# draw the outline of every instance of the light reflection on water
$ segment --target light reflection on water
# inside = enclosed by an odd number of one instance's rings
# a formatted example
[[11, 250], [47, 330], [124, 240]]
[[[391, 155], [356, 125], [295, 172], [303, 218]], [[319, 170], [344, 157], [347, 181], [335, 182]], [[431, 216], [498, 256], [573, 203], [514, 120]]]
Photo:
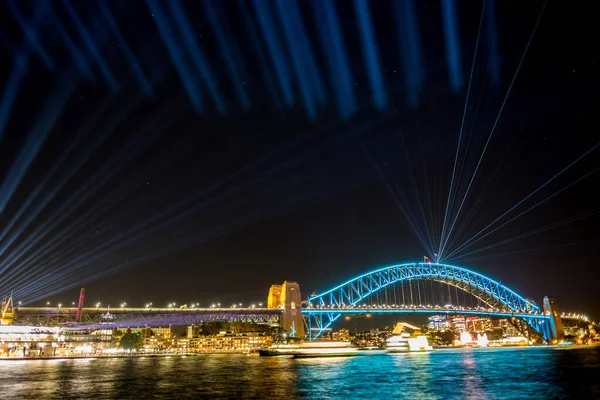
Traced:
[[381, 352], [366, 352], [364, 356], [346, 358], [296, 359], [273, 357], [214, 355], [191, 357], [25, 361], [0, 361], [0, 399], [128, 399], [275, 398], [355, 398], [468, 399], [503, 399], [600, 398], [600, 348], [565, 349], [551, 348], [511, 348], [507, 349], [481, 349], [441, 350], [424, 354], [388, 354]]

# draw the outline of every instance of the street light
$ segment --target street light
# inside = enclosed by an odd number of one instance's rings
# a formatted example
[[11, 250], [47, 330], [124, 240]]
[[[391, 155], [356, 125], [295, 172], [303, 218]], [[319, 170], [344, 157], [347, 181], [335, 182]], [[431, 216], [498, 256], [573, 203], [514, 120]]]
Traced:
[[60, 304], [59, 302], [58, 305], [59, 311], [62, 306], [61, 302]]
[[262, 307], [263, 303], [259, 303], [259, 307]]
[[122, 302], [124, 303], [121, 303], [121, 308], [124, 308], [126, 306], [126, 302]]
[[96, 302], [96, 308], [97, 310], [100, 306], [101, 305], [99, 301], [97, 304]]

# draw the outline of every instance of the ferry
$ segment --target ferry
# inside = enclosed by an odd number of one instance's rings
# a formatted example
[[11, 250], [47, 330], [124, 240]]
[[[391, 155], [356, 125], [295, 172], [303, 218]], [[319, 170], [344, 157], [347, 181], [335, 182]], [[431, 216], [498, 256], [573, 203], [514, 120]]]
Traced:
[[358, 349], [352, 346], [350, 342], [338, 341], [312, 341], [301, 344], [294, 352], [293, 357], [296, 358], [305, 358], [328, 357], [345, 357], [357, 355]]
[[259, 356], [291, 356], [295, 358], [335, 357], [355, 356], [359, 350], [352, 346], [349, 342], [337, 341], [324, 341], [311, 341], [298, 344], [290, 344], [274, 345], [266, 349], [259, 350]]
[[279, 344], [277, 345], [273, 345], [265, 349], [259, 349], [258, 353], [261, 356], [290, 356], [294, 355], [294, 351], [300, 346], [296, 344]]
[[[391, 353], [422, 352], [428, 352], [433, 350], [432, 346], [430, 346], [425, 336], [419, 335], [420, 331], [418, 327], [405, 323], [400, 322], [396, 324], [392, 333], [392, 336], [387, 339], [386, 342], [387, 351]], [[412, 335], [406, 331], [406, 328], [413, 330], [413, 334]]]

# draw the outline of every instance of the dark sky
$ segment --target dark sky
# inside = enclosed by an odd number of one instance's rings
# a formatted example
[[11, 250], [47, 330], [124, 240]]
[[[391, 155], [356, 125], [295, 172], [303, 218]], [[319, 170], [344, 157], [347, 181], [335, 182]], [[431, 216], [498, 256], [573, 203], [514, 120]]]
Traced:
[[[304, 294], [322, 291], [373, 268], [397, 262], [418, 261], [439, 251], [441, 232], [450, 230], [444, 258], [465, 243], [473, 245], [444, 261], [476, 270], [541, 303], [543, 295], [555, 296], [561, 309], [600, 316], [598, 233], [599, 137], [595, 116], [599, 79], [594, 15], [586, 2], [484, 2], [457, 1], [371, 2], [307, 2], [232, 1], [216, 2], [64, 2], [2, 2], [1, 7], [0, 199], [0, 291], [30, 303], [75, 301], [79, 287], [86, 286], [88, 304], [202, 303], [264, 302], [270, 284], [297, 279]], [[443, 222], [456, 159], [456, 170], [446, 227]]]

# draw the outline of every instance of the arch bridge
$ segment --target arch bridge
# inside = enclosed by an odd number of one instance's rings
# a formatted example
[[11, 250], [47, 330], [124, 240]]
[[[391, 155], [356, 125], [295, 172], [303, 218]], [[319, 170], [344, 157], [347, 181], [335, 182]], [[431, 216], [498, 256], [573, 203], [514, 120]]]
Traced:
[[492, 316], [520, 321], [529, 332], [536, 334], [547, 342], [557, 338], [556, 323], [555, 319], [557, 315], [550, 310], [543, 311], [533, 302], [518, 294], [501, 283], [476, 272], [461, 267], [436, 263], [407, 263], [381, 268], [356, 277], [329, 290], [309, 297], [306, 306], [302, 311], [310, 339], [318, 338], [332, 326], [342, 315], [401, 314], [450, 314]]

